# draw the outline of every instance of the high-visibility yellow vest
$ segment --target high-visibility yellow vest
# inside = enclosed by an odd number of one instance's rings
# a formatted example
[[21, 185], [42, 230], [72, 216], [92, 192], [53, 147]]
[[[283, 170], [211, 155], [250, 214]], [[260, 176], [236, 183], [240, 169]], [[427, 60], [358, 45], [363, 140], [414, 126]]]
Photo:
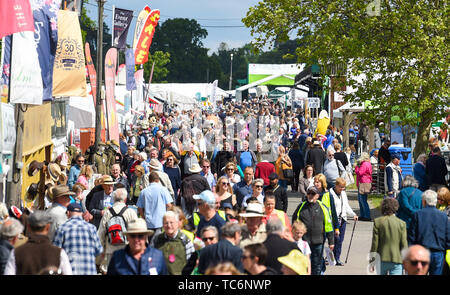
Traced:
[[[324, 214], [325, 232], [331, 232], [333, 231], [333, 227], [330, 213], [328, 209], [321, 201], [317, 200], [317, 204], [318, 202]], [[301, 205], [297, 213], [297, 220], [300, 220], [300, 213], [303, 207], [307, 202], [308, 201], [304, 201]]]
[[328, 192], [324, 193], [321, 200], [322, 204], [326, 206], [330, 211], [331, 209], [331, 205], [330, 194], [331, 193]]
[[[193, 215], [194, 226], [197, 227], [200, 221], [200, 214], [198, 212], [194, 212]], [[226, 222], [226, 216], [225, 211], [221, 210], [218, 210], [217, 212], [221, 218], [222, 217]]]
[[446, 251], [446, 261], [449, 266], [450, 266], [450, 249]]
[[274, 211], [279, 219], [281, 220], [284, 227], [286, 227], [286, 225], [285, 212], [281, 210], [275, 209], [274, 210]]

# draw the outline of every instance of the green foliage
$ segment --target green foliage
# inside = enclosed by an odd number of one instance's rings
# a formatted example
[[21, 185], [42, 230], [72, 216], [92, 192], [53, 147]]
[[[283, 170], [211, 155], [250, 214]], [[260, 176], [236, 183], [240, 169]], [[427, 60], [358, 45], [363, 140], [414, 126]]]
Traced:
[[152, 54], [149, 54], [148, 62], [144, 64], [144, 80], [148, 83], [152, 68], [154, 62], [155, 64], [153, 71], [152, 83], [161, 83], [168, 82], [164, 79], [168, 76], [169, 71], [166, 66], [170, 61], [170, 53], [161, 51], [157, 51]]
[[[397, 106], [395, 113], [403, 123], [419, 127], [416, 151], [422, 151], [426, 146], [423, 140], [428, 136], [430, 122], [442, 118], [445, 113], [444, 108], [449, 106], [449, 46], [448, 42], [449, 28], [449, 7], [445, 1], [419, 1], [405, 0], [381, 1], [381, 10], [379, 16], [369, 16], [366, 11], [370, 1], [348, 0], [329, 1], [325, 0], [265, 0], [250, 9], [243, 21], [246, 26], [250, 28], [255, 39], [254, 43], [257, 48], [262, 48], [279, 40], [285, 40], [288, 35], [295, 33], [300, 39], [303, 45], [296, 48], [297, 62], [310, 64], [318, 60], [322, 67], [322, 75], [330, 75], [327, 65], [345, 64], [348, 70], [337, 75], [346, 75], [348, 86], [356, 87], [357, 91], [344, 97], [348, 101], [360, 103], [370, 101], [370, 106], [360, 117], [370, 124], [375, 124], [376, 120], [388, 122], [392, 115], [392, 107]], [[419, 116], [410, 116], [411, 112]], [[366, 79], [356, 79], [360, 76]]]

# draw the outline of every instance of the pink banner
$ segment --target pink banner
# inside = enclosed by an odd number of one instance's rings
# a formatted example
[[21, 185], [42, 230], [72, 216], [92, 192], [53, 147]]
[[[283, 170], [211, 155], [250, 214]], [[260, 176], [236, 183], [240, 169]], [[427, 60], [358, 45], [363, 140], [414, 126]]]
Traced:
[[30, 31], [34, 32], [34, 20], [29, 0], [2, 0], [0, 3], [0, 38], [10, 35], [17, 32]]
[[105, 57], [105, 88], [107, 112], [108, 123], [108, 128], [109, 140], [115, 140], [119, 141], [119, 129], [116, 110], [115, 93], [115, 81], [117, 62], [117, 55], [118, 53], [116, 48], [110, 48], [107, 53]]

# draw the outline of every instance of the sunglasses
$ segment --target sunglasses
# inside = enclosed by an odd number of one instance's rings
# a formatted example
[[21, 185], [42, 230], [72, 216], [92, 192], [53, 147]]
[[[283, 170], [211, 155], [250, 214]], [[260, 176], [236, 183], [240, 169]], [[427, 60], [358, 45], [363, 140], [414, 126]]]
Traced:
[[168, 158], [167, 161], [173, 161], [173, 159], [172, 158]]
[[145, 238], [145, 235], [143, 234], [129, 234], [128, 236], [129, 238], [133, 238], [134, 240], [134, 238], [143, 239]]
[[224, 185], [229, 185], [229, 183], [227, 182], [224, 182], [220, 184]]
[[414, 266], [417, 266], [419, 262], [420, 264], [421, 262], [422, 266], [427, 266], [429, 263], [429, 261], [412, 260], [411, 260], [408, 261]]
[[201, 166], [204, 168], [209, 168], [211, 166]]
[[202, 238], [202, 241], [206, 242], [207, 241], [212, 241], [216, 238], [214, 237], [206, 237]]
[[82, 160], [79, 160], [76, 162], [80, 163], [84, 163], [86, 161]]
[[261, 185], [255, 185], [255, 188], [263, 188], [263, 186]]

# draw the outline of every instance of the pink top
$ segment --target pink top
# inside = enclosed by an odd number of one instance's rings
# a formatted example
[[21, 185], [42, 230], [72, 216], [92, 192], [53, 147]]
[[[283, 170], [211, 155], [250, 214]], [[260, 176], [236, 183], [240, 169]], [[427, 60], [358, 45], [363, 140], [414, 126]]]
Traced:
[[360, 166], [356, 166], [355, 168], [355, 172], [357, 176], [357, 186], [360, 182], [363, 183], [371, 183], [372, 181], [372, 166], [370, 162], [368, 161], [363, 161]]

